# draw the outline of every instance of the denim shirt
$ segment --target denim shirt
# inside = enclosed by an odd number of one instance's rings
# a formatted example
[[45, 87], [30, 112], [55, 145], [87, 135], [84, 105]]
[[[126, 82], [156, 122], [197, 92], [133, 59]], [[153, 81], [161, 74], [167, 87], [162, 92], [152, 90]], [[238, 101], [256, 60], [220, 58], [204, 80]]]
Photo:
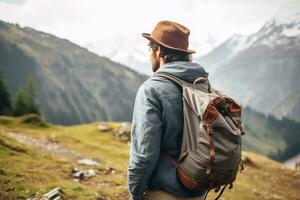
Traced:
[[[128, 168], [128, 186], [130, 194], [134, 200], [142, 199], [142, 196], [145, 190], [162, 190], [181, 197], [194, 197], [201, 196], [207, 191], [191, 191], [185, 188], [179, 181], [176, 176], [176, 170], [172, 163], [161, 154], [166, 151], [176, 160], [179, 158], [183, 128], [182, 91], [181, 87], [169, 80], [162, 77], [151, 76], [140, 87], [136, 96], [133, 115], [131, 137], [130, 156]], [[191, 82], [200, 76], [208, 77], [208, 74], [203, 67], [196, 63], [180, 61], [167, 63], [156, 72], [165, 72], [170, 73], [181, 79]]]

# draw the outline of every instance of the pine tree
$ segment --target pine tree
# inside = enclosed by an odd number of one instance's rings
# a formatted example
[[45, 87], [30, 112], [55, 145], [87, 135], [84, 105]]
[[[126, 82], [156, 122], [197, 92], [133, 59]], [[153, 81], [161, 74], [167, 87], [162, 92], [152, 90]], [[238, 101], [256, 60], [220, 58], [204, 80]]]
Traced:
[[20, 88], [19, 88], [16, 93], [13, 104], [13, 109], [12, 114], [15, 116], [19, 116], [23, 115], [27, 113], [27, 106], [25, 100], [24, 90]]
[[25, 98], [27, 106], [28, 112], [29, 113], [34, 113], [39, 115], [40, 113], [39, 108], [36, 102], [37, 94], [37, 88], [35, 86], [31, 77], [29, 77], [27, 81], [26, 88]]
[[11, 106], [10, 97], [5, 84], [3, 80], [3, 78], [1, 70], [0, 71], [0, 115], [6, 115], [10, 114], [11, 110]]
[[30, 76], [27, 80], [26, 86], [23, 88], [19, 88], [16, 94], [13, 105], [13, 114], [14, 116], [18, 116], [32, 113], [40, 115], [39, 107], [38, 106], [35, 100], [36, 100], [37, 96], [37, 90], [33, 82], [31, 77]]

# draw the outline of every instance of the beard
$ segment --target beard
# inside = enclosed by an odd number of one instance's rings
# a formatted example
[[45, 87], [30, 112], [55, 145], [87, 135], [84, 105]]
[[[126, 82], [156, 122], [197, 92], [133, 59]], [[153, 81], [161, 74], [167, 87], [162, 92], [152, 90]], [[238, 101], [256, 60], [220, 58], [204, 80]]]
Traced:
[[152, 67], [152, 71], [155, 72], [159, 69], [160, 65], [160, 63], [159, 59], [153, 59], [152, 57], [151, 61]]

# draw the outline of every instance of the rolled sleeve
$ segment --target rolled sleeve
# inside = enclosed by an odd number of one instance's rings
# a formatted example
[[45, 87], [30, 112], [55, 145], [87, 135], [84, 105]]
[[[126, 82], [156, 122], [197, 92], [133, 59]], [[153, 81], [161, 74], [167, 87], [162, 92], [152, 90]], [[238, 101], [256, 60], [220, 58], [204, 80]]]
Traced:
[[131, 137], [130, 156], [128, 168], [128, 185], [129, 191], [132, 196], [134, 200], [140, 200], [146, 188], [147, 183], [155, 167], [160, 155], [160, 149], [162, 133], [161, 106], [158, 94], [158, 91], [151, 87], [145, 82], [139, 89], [135, 100], [135, 104], [134, 108], [132, 126]]

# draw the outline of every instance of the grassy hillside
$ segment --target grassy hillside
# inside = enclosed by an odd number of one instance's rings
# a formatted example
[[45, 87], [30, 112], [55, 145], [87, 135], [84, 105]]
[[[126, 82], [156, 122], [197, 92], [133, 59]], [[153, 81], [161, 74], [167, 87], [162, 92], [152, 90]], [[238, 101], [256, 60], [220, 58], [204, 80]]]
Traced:
[[276, 155], [279, 151], [283, 151], [287, 145], [273, 125], [268, 119], [265, 115], [256, 112], [247, 107], [245, 107], [243, 115], [243, 120], [246, 131], [246, 135], [242, 138], [245, 140], [243, 147], [249, 151], [255, 152], [263, 155], [268, 156], [272, 154]]
[[[129, 199], [126, 182], [126, 175], [129, 152], [129, 145], [119, 140], [114, 136], [114, 132], [121, 124], [110, 122], [98, 122], [89, 124], [65, 127], [63, 126], [56, 126], [27, 117], [20, 118], [0, 117], [0, 199], [24, 199], [30, 197], [38, 197], [50, 190], [56, 187], [60, 187], [70, 199]], [[239, 175], [233, 189], [225, 192], [224, 199], [240, 200], [265, 199], [299, 199], [300, 193], [300, 173], [289, 169], [278, 163], [267, 158], [250, 153], [243, 154], [255, 164], [246, 164], [246, 168], [244, 172]], [[79, 167], [82, 169], [95, 169], [96, 175], [84, 181], [75, 181], [71, 174], [72, 167]], [[99, 162], [99, 166], [84, 166], [77, 163], [78, 160], [84, 158], [91, 159]], [[100, 124], [111, 128], [111, 131], [101, 131], [96, 127]], [[208, 199], [212, 199], [214, 192], [211, 193]]]
[[38, 91], [38, 102], [41, 108], [41, 112], [44, 118], [53, 123], [60, 124], [75, 124], [91, 122], [99, 120], [130, 121], [132, 116], [133, 104], [137, 89], [147, 77], [139, 74], [125, 66], [114, 62], [105, 57], [101, 57], [67, 40], [42, 32], [27, 27], [22, 28], [17, 25], [7, 23], [0, 20], [0, 70], [3, 72], [4, 80], [12, 97], [14, 96], [17, 89], [25, 84], [27, 78], [31, 76]]
[[[9, 118], [1, 117], [0, 150], [1, 159], [0, 163], [1, 173], [0, 186], [1, 196], [8, 196], [9, 198], [18, 197], [18, 198], [35, 196], [38, 192], [40, 194], [56, 187], [61, 187], [71, 199], [93, 199], [97, 196], [113, 197], [118, 194], [124, 196], [126, 183], [126, 167], [128, 156], [128, 144], [119, 142], [109, 133], [103, 133], [97, 130], [95, 124], [67, 127], [47, 125], [39, 126], [22, 123], [23, 119], [13, 120]], [[91, 168], [96, 170], [96, 176], [87, 181], [76, 183], [71, 176], [71, 169], [78, 166], [81, 168]], [[99, 161], [99, 167], [85, 167], [76, 163], [79, 158], [87, 158]], [[31, 145], [25, 145], [16, 141], [16, 137], [11, 137], [11, 133], [27, 137], [23, 140], [33, 144]], [[61, 153], [55, 150], [55, 145], [65, 149], [69, 149], [70, 152]], [[106, 174], [106, 167], [111, 167], [115, 169], [115, 173]], [[42, 143], [45, 139], [47, 148], [40, 148], [37, 143]], [[46, 149], [51, 145], [53, 145], [53, 152]], [[107, 122], [108, 125], [114, 127], [119, 125]], [[32, 138], [37, 139], [32, 143]]]
[[300, 141], [299, 133], [300, 127], [300, 123], [299, 123], [288, 118], [284, 117], [280, 120], [271, 115], [267, 116], [247, 107], [243, 109], [243, 123], [247, 134], [243, 137], [244, 141], [244, 149], [260, 154], [267, 156], [280, 161], [284, 161], [300, 153], [300, 147], [299, 145]]

